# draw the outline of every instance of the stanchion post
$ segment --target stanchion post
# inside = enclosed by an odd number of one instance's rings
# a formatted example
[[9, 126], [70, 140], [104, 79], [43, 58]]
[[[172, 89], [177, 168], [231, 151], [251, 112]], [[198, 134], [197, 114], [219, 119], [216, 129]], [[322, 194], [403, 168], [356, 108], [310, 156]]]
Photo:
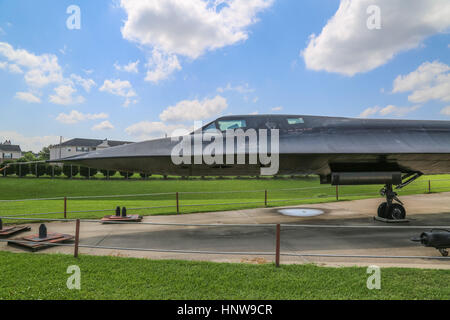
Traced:
[[339, 201], [339, 187], [340, 186], [336, 185], [336, 201]]
[[79, 242], [80, 224], [80, 219], [77, 219], [76, 222], [75, 238], [74, 253], [74, 257], [77, 258], [78, 258], [78, 252]]
[[176, 202], [177, 214], [180, 214], [179, 203], [179, 194], [180, 193], [176, 192]]
[[428, 193], [431, 193], [431, 180], [428, 180]]
[[265, 191], [265, 207], [269, 206], [268, 205], [268, 193], [266, 189]]
[[276, 227], [276, 266], [277, 268], [280, 267], [280, 241], [281, 237], [280, 236], [281, 232], [281, 228], [280, 224], [277, 224]]
[[67, 219], [67, 197], [64, 197], [64, 219]]

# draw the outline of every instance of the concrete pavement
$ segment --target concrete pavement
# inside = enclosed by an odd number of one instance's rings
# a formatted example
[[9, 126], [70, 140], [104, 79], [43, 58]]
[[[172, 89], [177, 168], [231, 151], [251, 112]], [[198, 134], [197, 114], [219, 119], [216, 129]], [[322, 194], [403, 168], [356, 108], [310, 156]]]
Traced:
[[[325, 211], [321, 216], [307, 218], [284, 216], [278, 213], [278, 208], [256, 209], [171, 216], [155, 216], [145, 217], [144, 222], [202, 224], [325, 224], [350, 225], [384, 225], [387, 229], [324, 229], [283, 227], [281, 234], [281, 251], [295, 253], [366, 255], [435, 256], [440, 257], [440, 253], [435, 249], [421, 247], [418, 243], [410, 242], [411, 238], [418, 236], [421, 232], [429, 230], [426, 226], [450, 226], [450, 193], [406, 196], [401, 197], [405, 204], [410, 222], [402, 225], [413, 225], [424, 226], [423, 230], [412, 229], [402, 230], [388, 228], [393, 225], [372, 220], [381, 199], [371, 199], [322, 204], [295, 206], [291, 207], [313, 208]], [[146, 248], [170, 250], [224, 251], [229, 252], [275, 252], [275, 228], [266, 226], [258, 227], [236, 227], [232, 226], [208, 227], [193, 227], [138, 225], [103, 225], [95, 223], [81, 222], [81, 245], [90, 245], [114, 247]], [[416, 259], [412, 260], [400, 259], [372, 259], [321, 257], [298, 257], [282, 256], [281, 263], [312, 263], [331, 266], [366, 266], [370, 265], [450, 269], [450, 261]], [[177, 259], [228, 262], [263, 263], [274, 261], [274, 255], [268, 256], [199, 254], [165, 253], [103, 249], [80, 248], [80, 254], [108, 255], [157, 259]], [[56, 232], [74, 234], [75, 224], [66, 222], [47, 223], [48, 232]], [[64, 247], [53, 247], [41, 253], [72, 253], [74, 248]], [[23, 251], [0, 243], [0, 249], [16, 252]], [[39, 225], [31, 223], [32, 232], [24, 234], [36, 233]]]

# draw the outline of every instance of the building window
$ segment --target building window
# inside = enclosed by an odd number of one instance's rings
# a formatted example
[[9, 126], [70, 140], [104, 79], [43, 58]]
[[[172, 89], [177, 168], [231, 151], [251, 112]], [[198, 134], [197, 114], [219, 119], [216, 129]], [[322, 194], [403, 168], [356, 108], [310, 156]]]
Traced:
[[71, 148], [68, 148], [67, 151], [70, 152], [71, 152]]
[[13, 158], [13, 154], [11, 153], [3, 153], [3, 158], [6, 159], [12, 159]]
[[89, 150], [89, 148], [87, 147], [77, 147], [76, 150], [78, 152], [88, 152]]

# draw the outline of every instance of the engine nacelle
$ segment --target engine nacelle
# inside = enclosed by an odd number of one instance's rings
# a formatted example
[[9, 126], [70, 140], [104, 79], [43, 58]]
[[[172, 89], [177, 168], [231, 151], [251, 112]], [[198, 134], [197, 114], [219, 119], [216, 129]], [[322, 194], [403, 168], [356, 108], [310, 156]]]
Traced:
[[387, 184], [396, 185], [400, 185], [402, 182], [402, 176], [401, 172], [341, 172], [337, 173], [332, 173], [331, 178], [331, 185], [369, 185], [373, 184], [382, 185], [389, 185]]
[[419, 239], [420, 243], [426, 247], [432, 247], [438, 249], [445, 249], [450, 248], [450, 231], [446, 230], [433, 230], [430, 232], [426, 232], [422, 233]]

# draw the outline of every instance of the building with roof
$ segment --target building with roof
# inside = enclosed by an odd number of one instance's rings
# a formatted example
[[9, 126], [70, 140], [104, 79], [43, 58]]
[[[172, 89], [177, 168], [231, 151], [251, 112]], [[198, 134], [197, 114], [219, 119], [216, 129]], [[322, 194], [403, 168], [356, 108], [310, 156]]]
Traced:
[[21, 149], [19, 145], [13, 145], [10, 140], [6, 140], [4, 143], [0, 143], [0, 163], [1, 163], [7, 160], [16, 160], [22, 157], [22, 153]]
[[97, 150], [102, 149], [133, 143], [134, 142], [122, 141], [117, 141], [105, 139], [106, 140], [93, 139], [89, 139], [75, 138], [62, 143], [57, 145], [53, 145], [49, 147], [50, 153], [50, 160], [60, 159], [85, 153]]

